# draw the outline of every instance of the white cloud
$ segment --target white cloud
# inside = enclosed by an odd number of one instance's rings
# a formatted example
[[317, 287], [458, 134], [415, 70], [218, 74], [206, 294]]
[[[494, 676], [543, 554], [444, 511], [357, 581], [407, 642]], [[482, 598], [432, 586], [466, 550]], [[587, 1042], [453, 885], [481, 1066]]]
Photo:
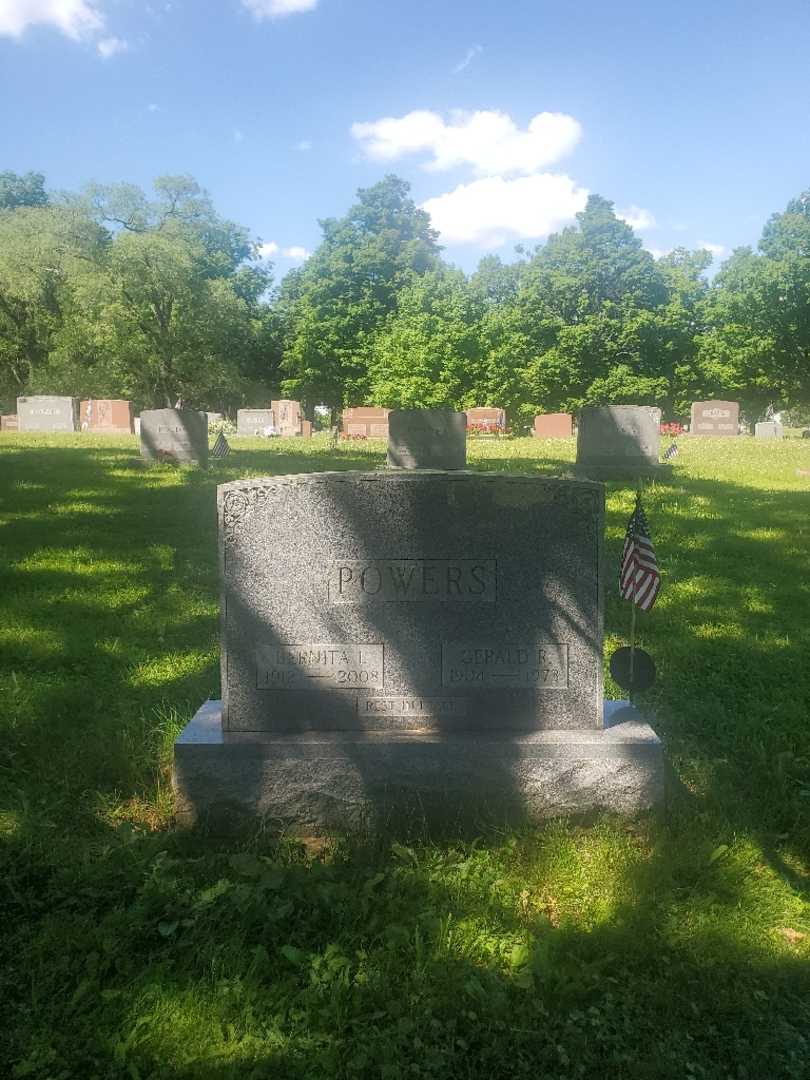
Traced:
[[648, 210], [637, 206], [634, 204], [624, 209], [616, 210], [616, 216], [627, 223], [633, 229], [639, 231], [657, 228], [657, 223], [652, 213]]
[[0, 0], [0, 35], [18, 38], [31, 26], [44, 25], [53, 27], [72, 40], [79, 41], [103, 30], [104, 18], [94, 0]]
[[258, 246], [257, 252], [260, 258], [264, 259], [268, 259], [278, 252], [279, 248], [277, 242], [269, 242], [263, 243]]
[[719, 260], [727, 253], [727, 249], [724, 245], [706, 242], [702, 242], [699, 246], [701, 248], [709, 251], [715, 260]]
[[117, 54], [128, 51], [129, 46], [126, 41], [116, 37], [106, 37], [97, 42], [97, 50], [100, 56], [104, 59], [108, 59]]
[[427, 171], [439, 171], [469, 164], [479, 176], [495, 176], [516, 173], [529, 174], [560, 159], [574, 148], [581, 138], [582, 128], [577, 120], [565, 114], [544, 112], [533, 116], [524, 132], [519, 129], [509, 115], [499, 111], [455, 112], [449, 124], [436, 112], [419, 110], [399, 118], [389, 117], [366, 123], [354, 123], [351, 129], [353, 136], [362, 144], [367, 156], [375, 160], [389, 161], [413, 153], [429, 153], [433, 157], [422, 165]]
[[242, 0], [243, 6], [251, 12], [257, 20], [268, 18], [279, 18], [312, 10], [317, 6], [318, 0]]
[[477, 44], [470, 47], [461, 61], [453, 67], [452, 74], [458, 74], [465, 70], [472, 62], [475, 58], [483, 52], [483, 46]]
[[307, 152], [311, 150], [313, 145], [311, 141], [306, 139], [298, 141], [295, 145], [295, 149], [301, 152]]
[[304, 261], [312, 254], [309, 250], [302, 246], [293, 245], [295, 246], [285, 247], [282, 251], [282, 255], [287, 258], [296, 261]]
[[452, 191], [426, 201], [421, 205], [429, 214], [443, 241], [450, 244], [476, 244], [486, 247], [499, 247], [509, 239], [541, 239], [571, 220], [577, 212], [585, 208], [588, 192], [567, 176], [544, 173], [510, 180], [499, 177], [490, 177], [460, 185]]

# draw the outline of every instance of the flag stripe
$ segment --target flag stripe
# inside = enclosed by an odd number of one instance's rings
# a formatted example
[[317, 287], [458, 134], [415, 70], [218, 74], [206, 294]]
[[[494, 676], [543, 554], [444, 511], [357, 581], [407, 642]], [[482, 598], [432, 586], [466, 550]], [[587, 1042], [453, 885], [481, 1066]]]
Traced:
[[621, 598], [629, 600], [643, 610], [651, 609], [657, 597], [660, 587], [660, 575], [653, 545], [639, 495], [627, 528], [619, 571], [619, 586]]

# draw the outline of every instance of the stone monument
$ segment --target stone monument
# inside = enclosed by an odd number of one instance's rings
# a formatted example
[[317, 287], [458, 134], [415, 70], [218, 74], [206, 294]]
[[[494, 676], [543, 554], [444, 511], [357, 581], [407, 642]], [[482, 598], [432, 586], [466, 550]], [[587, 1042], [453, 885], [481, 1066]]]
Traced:
[[586, 407], [581, 410], [578, 423], [576, 469], [578, 473], [598, 478], [627, 477], [652, 474], [659, 470], [660, 443], [659, 410], [646, 406], [617, 406]]
[[539, 414], [535, 417], [531, 436], [539, 438], [570, 438], [573, 434], [573, 415], [566, 413], [552, 413], [550, 414]]
[[772, 420], [759, 422], [755, 423], [755, 438], [760, 439], [782, 439], [784, 436], [784, 429], [781, 421]]
[[303, 835], [392, 826], [426, 818], [472, 828], [484, 819], [521, 819], [600, 808], [632, 812], [660, 801], [664, 789], [661, 744], [637, 711], [625, 703], [603, 701], [602, 681], [604, 488], [598, 483], [531, 476], [425, 471], [327, 473], [240, 480], [218, 487], [221, 592], [221, 700], [204, 704], [175, 743], [174, 775], [178, 820], [227, 826], [245, 815], [265, 817], [271, 826]]
[[17, 414], [7, 414], [0, 417], [0, 430], [5, 431], [18, 431], [18, 418]]
[[278, 434], [275, 423], [275, 418], [272, 408], [267, 409], [238, 409], [237, 414], [237, 436], [242, 437], [272, 435]]
[[730, 401], [711, 400], [700, 402], [694, 402], [691, 407], [690, 428], [690, 435], [711, 436], [737, 436], [739, 432], [739, 403]]
[[452, 470], [463, 469], [466, 464], [466, 417], [464, 413], [446, 409], [413, 409], [409, 410], [393, 410], [389, 416], [389, 435], [387, 463], [390, 468], [415, 468]]
[[346, 408], [341, 415], [341, 432], [347, 436], [388, 439], [389, 434], [388, 418], [390, 410], [385, 408], [366, 406]]
[[303, 415], [300, 402], [293, 400], [280, 399], [271, 402], [274, 415], [276, 428], [279, 434], [284, 437], [311, 436], [311, 425], [308, 430], [308, 435], [305, 434]]
[[79, 401], [71, 397], [45, 395], [35, 396], [17, 397], [18, 428], [20, 432], [50, 432], [55, 433], [74, 432], [79, 430]]
[[179, 464], [195, 464], [206, 469], [208, 461], [208, 429], [206, 412], [184, 409], [143, 410], [140, 417], [140, 445], [142, 457], [148, 461], [160, 461]]
[[99, 434], [132, 434], [134, 430], [132, 416], [131, 405], [128, 400], [116, 399], [88, 399], [81, 402], [80, 414], [81, 430]]
[[474, 407], [466, 410], [467, 423], [468, 427], [478, 433], [497, 434], [506, 431], [506, 414], [504, 409], [495, 407]]

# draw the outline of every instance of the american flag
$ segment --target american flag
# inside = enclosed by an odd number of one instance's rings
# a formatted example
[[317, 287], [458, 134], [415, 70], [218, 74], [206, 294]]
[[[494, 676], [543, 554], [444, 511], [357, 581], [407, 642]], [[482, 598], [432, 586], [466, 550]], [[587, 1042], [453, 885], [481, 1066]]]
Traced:
[[225, 458], [230, 452], [230, 447], [223, 433], [220, 432], [211, 451], [211, 456], [214, 458]]
[[672, 442], [668, 448], [664, 451], [663, 456], [663, 461], [668, 461], [677, 456], [679, 452], [679, 448], [675, 442]]
[[650, 610], [654, 604], [660, 587], [660, 575], [646, 517], [642, 507], [640, 494], [638, 493], [634, 510], [628, 524], [619, 572], [619, 582], [620, 594], [623, 599], [630, 600], [643, 610]]

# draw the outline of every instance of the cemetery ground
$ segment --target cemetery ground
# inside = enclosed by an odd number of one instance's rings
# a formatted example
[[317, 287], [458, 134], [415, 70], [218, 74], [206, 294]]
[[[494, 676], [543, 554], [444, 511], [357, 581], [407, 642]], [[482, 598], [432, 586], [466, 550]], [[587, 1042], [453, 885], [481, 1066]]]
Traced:
[[[239, 476], [378, 466], [384, 444], [233, 440], [234, 453], [205, 471], [139, 465], [135, 438], [0, 436], [0, 989], [0, 1076], [57, 1080], [103, 1078], [423, 1077], [642, 1078], [804, 1078], [810, 1067], [810, 442], [682, 439], [674, 467], [648, 490], [645, 502], [664, 580], [656, 609], [639, 617], [640, 641], [656, 659], [660, 681], [644, 698], [674, 773], [668, 811], [629, 821], [609, 816], [510, 830], [483, 823], [468, 838], [414, 835], [327, 844], [320, 850], [261, 832], [231, 840], [173, 830], [169, 769], [173, 739], [206, 696], [219, 696], [215, 486]], [[573, 440], [472, 441], [471, 467], [557, 474], [574, 459]], [[634, 496], [629, 485], [608, 484], [606, 655], [626, 639], [630, 610], [615, 598], [614, 574]], [[607, 696], [623, 696], [608, 679]]]

